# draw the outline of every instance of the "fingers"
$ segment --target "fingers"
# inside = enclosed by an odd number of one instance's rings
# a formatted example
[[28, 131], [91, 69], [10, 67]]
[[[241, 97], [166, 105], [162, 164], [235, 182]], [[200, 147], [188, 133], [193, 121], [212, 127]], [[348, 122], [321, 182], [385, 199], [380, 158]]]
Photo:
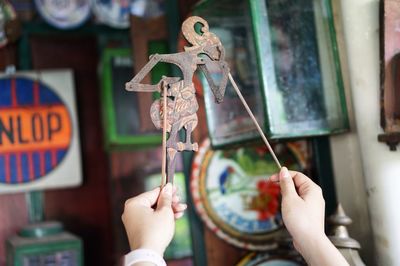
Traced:
[[187, 204], [181, 203], [177, 203], [179, 204], [176, 204], [172, 206], [173, 208], [174, 213], [182, 212], [186, 210], [187, 208]]
[[172, 185], [173, 184], [169, 183], [160, 191], [160, 186], [150, 191], [141, 194], [137, 196], [127, 200], [125, 203], [125, 207], [129, 205], [140, 205], [149, 208], [154, 207], [157, 202], [157, 210], [159, 210], [166, 207], [172, 210], [176, 220], [182, 217], [184, 212], [187, 208], [187, 205], [183, 203], [180, 203], [180, 198], [177, 194], [177, 187]]
[[185, 212], [180, 212], [178, 213], [174, 213], [174, 217], [176, 221], [177, 220], [183, 217], [184, 213]]
[[[317, 194], [321, 194], [322, 191], [321, 188], [308, 177], [302, 173], [301, 172], [293, 171], [289, 171], [289, 173], [292, 178], [294, 185], [297, 190], [299, 196], [303, 198], [307, 198], [308, 196]], [[271, 176], [269, 180], [273, 182], [279, 182], [281, 177], [282, 171], [286, 171], [282, 168], [285, 168], [287, 171], [286, 167], [282, 167], [281, 171], [279, 174], [275, 174]], [[282, 184], [281, 187], [282, 189]]]
[[279, 174], [275, 174], [269, 177], [269, 181], [274, 182], [279, 182]]
[[150, 207], [154, 205], [157, 201], [158, 197], [160, 193], [160, 187], [159, 187], [147, 192], [145, 192], [135, 197], [129, 199], [125, 202], [125, 206], [132, 203], [136, 203], [142, 205], [146, 207]]
[[164, 208], [164, 209], [168, 208], [168, 209], [173, 211], [174, 218], [177, 219], [181, 218], [184, 214], [184, 212], [187, 208], [187, 205], [183, 203], [180, 203], [180, 198], [176, 193], [176, 188], [170, 183], [168, 183], [163, 189], [161, 192], [157, 205], [157, 211], [159, 211]]
[[180, 218], [184, 215], [184, 211], [187, 209], [187, 205], [184, 203], [180, 203], [180, 198], [177, 194], [177, 188], [175, 185], [174, 188], [176, 188], [174, 191], [172, 201], [172, 208], [174, 213], [174, 217], [176, 220]]
[[308, 177], [302, 173], [294, 171], [290, 171], [291, 175], [292, 175], [295, 186], [297, 188], [298, 194], [301, 198], [305, 199], [311, 196], [315, 196], [316, 195], [321, 196], [322, 192], [321, 188]]
[[174, 194], [172, 198], [172, 204], [179, 203], [180, 199], [180, 197], [178, 195]]
[[297, 197], [297, 194], [293, 180], [291, 175], [286, 167], [282, 167], [279, 174], [279, 181], [281, 189], [282, 196], [284, 197], [296, 195]]
[[180, 218], [184, 215], [184, 211], [187, 209], [187, 205], [182, 203], [178, 203], [180, 204], [173, 205], [174, 217], [176, 220]]
[[[269, 180], [273, 182], [279, 182], [279, 173], [277, 173], [269, 177]], [[295, 175], [298, 174], [303, 176], [307, 178], [309, 178], [302, 173], [297, 171], [295, 171], [289, 170], [290, 175], [294, 178]]]
[[159, 210], [165, 208], [172, 208], [173, 189], [173, 187], [171, 183], [167, 183], [162, 190], [159, 197], [157, 205], [157, 210]]

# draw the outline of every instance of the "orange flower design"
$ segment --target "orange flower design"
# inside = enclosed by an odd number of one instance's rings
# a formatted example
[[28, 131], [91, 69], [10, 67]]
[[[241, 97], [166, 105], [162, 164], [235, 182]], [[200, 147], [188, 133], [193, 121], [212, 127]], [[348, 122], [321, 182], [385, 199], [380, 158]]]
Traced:
[[280, 188], [278, 184], [271, 182], [267, 180], [260, 180], [257, 184], [257, 189], [259, 193], [257, 196], [253, 197], [250, 203], [250, 209], [258, 212], [258, 220], [265, 220], [270, 218], [276, 215], [278, 211], [279, 206], [279, 202]]

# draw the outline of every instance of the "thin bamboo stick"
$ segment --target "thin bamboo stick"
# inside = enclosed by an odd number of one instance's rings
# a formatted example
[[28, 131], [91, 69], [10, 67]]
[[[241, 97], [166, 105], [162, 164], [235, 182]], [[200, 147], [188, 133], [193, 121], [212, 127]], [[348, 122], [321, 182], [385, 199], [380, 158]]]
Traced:
[[162, 173], [161, 187], [162, 187], [166, 184], [167, 180], [166, 171], [167, 147], [166, 149], [167, 133], [167, 118], [168, 114], [167, 105], [167, 85], [163, 83], [163, 125], [162, 144], [162, 164], [161, 175]]
[[264, 142], [271, 154], [273, 158], [279, 169], [282, 167], [273, 150], [264, 134], [263, 130], [261, 128], [252, 112], [244, 98], [240, 91], [231, 74], [229, 72], [229, 79], [233, 86], [235, 90], [243, 104], [249, 115], [253, 121], [256, 127]]

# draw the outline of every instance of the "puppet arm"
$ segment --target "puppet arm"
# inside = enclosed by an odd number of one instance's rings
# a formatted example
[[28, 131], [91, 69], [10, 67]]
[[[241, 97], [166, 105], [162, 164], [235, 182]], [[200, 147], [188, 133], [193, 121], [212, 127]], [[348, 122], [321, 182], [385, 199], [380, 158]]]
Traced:
[[229, 67], [227, 63], [223, 60], [218, 61], [219, 66], [222, 72], [222, 76], [218, 86], [215, 84], [212, 78], [207, 66], [208, 62], [207, 60], [203, 60], [204, 64], [199, 64], [198, 68], [201, 70], [205, 77], [214, 95], [215, 99], [217, 103], [221, 103], [223, 100], [227, 83], [229, 72]]
[[147, 74], [149, 74], [156, 64], [160, 62], [167, 62], [165, 55], [155, 54], [150, 56], [150, 61], [137, 73], [133, 79], [125, 84], [125, 88], [127, 91], [148, 92], [161, 91], [161, 83], [163, 82], [170, 83], [173, 81], [177, 81], [180, 79], [178, 78], [163, 77], [157, 84], [145, 84], [139, 83], [145, 78]]

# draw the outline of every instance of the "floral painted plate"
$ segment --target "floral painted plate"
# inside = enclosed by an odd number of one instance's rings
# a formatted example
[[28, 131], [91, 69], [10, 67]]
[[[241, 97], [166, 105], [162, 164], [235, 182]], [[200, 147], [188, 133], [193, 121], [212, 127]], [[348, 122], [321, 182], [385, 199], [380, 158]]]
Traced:
[[64, 29], [68, 29], [75, 28], [83, 24], [90, 16], [91, 4], [91, 0], [62, 0], [64, 1], [56, 0], [35, 0], [36, 6], [41, 16], [51, 25], [57, 28]]
[[267, 253], [260, 253], [252, 252], [244, 257], [236, 266], [301, 266], [306, 265], [299, 255], [287, 254], [278, 255], [271, 253], [273, 254]]
[[[202, 144], [193, 162], [190, 188], [196, 210], [208, 228], [224, 240], [238, 247], [253, 250], [267, 250], [277, 247], [273, 240], [281, 233], [283, 225], [280, 209], [280, 189], [278, 184], [267, 181], [270, 176], [278, 171], [270, 153], [264, 146], [241, 147], [225, 150], [212, 150], [207, 138]], [[282, 164], [293, 170], [304, 170], [306, 163], [306, 141], [281, 144], [275, 144], [273, 147]]]

